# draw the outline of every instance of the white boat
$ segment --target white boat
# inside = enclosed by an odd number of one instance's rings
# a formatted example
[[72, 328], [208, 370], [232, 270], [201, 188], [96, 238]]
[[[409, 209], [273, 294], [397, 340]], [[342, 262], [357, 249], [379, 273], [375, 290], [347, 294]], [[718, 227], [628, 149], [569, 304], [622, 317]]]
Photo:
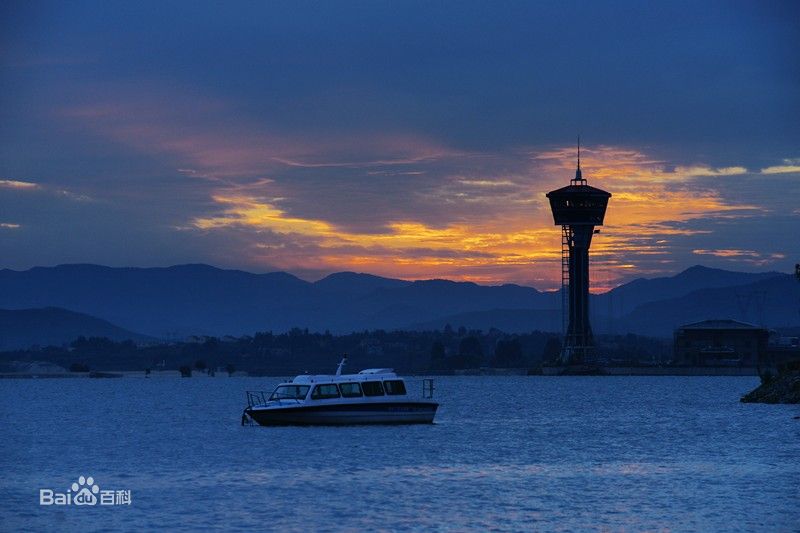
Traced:
[[341, 374], [346, 361], [346, 357], [340, 362], [335, 375], [298, 375], [290, 382], [280, 383], [271, 394], [259, 391], [247, 391], [248, 405], [242, 414], [242, 425], [252, 421], [263, 426], [288, 425], [404, 424], [432, 423], [438, 406], [431, 398], [433, 389], [432, 380], [424, 380], [422, 398], [413, 399], [409, 397], [405, 381], [390, 368], [377, 368], [363, 370], [356, 374]]

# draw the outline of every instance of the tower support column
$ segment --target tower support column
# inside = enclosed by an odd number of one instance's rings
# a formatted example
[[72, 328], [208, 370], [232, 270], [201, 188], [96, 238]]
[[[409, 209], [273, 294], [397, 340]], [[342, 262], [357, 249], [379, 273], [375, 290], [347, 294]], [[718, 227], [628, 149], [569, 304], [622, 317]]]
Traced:
[[571, 228], [571, 239], [569, 245], [569, 272], [570, 276], [569, 291], [569, 321], [562, 353], [562, 359], [568, 362], [580, 364], [590, 362], [594, 354], [594, 342], [589, 317], [589, 250], [594, 230], [594, 226], [576, 226]]

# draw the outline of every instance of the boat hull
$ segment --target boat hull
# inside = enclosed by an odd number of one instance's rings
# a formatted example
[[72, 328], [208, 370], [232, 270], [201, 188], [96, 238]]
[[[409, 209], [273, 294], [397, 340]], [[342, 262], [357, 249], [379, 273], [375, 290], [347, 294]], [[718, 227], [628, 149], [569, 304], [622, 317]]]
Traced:
[[286, 406], [262, 408], [249, 406], [244, 413], [261, 426], [309, 425], [347, 425], [370, 424], [432, 424], [438, 405], [434, 402], [385, 402], [379, 403]]

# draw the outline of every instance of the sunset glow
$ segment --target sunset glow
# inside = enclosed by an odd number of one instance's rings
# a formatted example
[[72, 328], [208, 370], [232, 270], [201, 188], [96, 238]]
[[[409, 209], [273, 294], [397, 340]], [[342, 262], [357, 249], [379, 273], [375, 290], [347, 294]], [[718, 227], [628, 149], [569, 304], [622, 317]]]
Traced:
[[[552, 224], [544, 192], [565, 182], [572, 169], [571, 147], [539, 153], [533, 152], [527, 159], [528, 175], [515, 175], [512, 179], [447, 177], [438, 194], [443, 205], [481, 205], [467, 220], [457, 220], [434, 226], [422, 220], [384, 220], [380, 226], [357, 232], [320, 218], [292, 216], [279, 205], [288, 201], [286, 188], [274, 191], [277, 200], [268, 200], [276, 186], [272, 181], [262, 183], [258, 197], [252, 187], [243, 195], [239, 186], [218, 187], [211, 196], [219, 211], [213, 216], [197, 217], [190, 222], [195, 229], [211, 232], [244, 231], [252, 235], [251, 260], [267, 262], [288, 270], [311, 264], [320, 269], [363, 270], [389, 276], [412, 279], [442, 277], [486, 283], [502, 283], [535, 277], [540, 286], [554, 287], [559, 283], [560, 229]], [[605, 225], [592, 250], [602, 279], [595, 280], [596, 289], [609, 288], [630, 274], [640, 260], [648, 264], [671, 255], [675, 237], [686, 237], [710, 232], [679, 224], [716, 217], [745, 218], [761, 212], [758, 206], [726, 200], [714, 189], [699, 188], [692, 181], [699, 176], [737, 176], [749, 172], [743, 167], [712, 168], [702, 165], [664, 170], [665, 163], [631, 149], [604, 147], [583, 150], [584, 176], [613, 193]], [[479, 155], [464, 154], [467, 161]], [[713, 254], [719, 257], [736, 257], [732, 255]]]

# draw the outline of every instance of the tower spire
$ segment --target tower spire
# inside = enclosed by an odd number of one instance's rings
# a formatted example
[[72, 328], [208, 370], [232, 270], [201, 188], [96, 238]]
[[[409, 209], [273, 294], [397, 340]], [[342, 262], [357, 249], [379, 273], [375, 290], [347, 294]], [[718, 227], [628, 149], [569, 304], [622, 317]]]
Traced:
[[580, 165], [580, 135], [578, 135], [577, 150], [577, 165], [575, 177], [575, 181], [579, 181], [583, 179], [582, 177], [582, 173]]

